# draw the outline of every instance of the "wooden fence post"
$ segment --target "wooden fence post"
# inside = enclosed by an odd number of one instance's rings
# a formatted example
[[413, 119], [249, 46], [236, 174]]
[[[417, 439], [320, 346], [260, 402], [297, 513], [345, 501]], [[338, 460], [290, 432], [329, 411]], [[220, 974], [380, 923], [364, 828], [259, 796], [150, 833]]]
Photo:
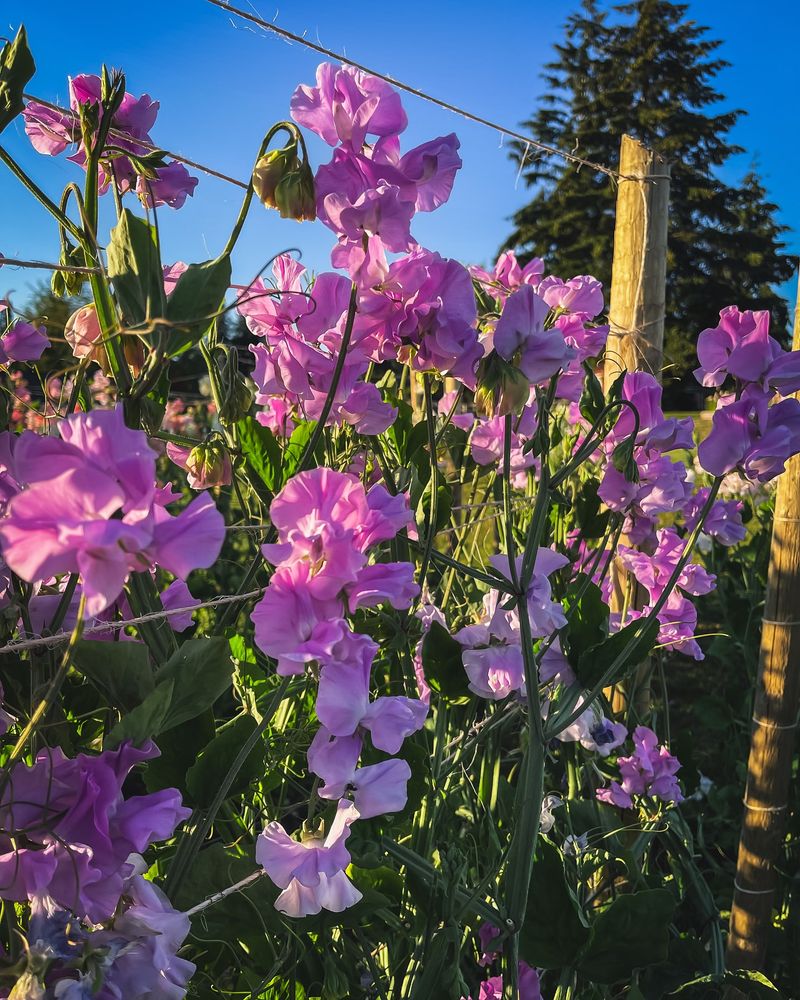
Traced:
[[[776, 879], [774, 867], [781, 850], [800, 702], [800, 455], [791, 458], [778, 482], [755, 699], [742, 824], [727, 947], [728, 966], [758, 971], [764, 962], [770, 929]], [[800, 350], [800, 281], [794, 320], [793, 350]]]
[[617, 196], [609, 316], [610, 329], [604, 363], [604, 380], [607, 389], [621, 371], [647, 370], [660, 379], [663, 356], [666, 269], [670, 168], [665, 159], [628, 135], [622, 135], [619, 171], [621, 175]]
[[[609, 316], [610, 329], [604, 359], [604, 382], [606, 391], [622, 371], [649, 371], [660, 381], [663, 357], [667, 240], [670, 179], [670, 167], [665, 159], [628, 135], [622, 135], [619, 171], [622, 175], [617, 194]], [[640, 666], [631, 682], [615, 687], [611, 701], [616, 712], [624, 712], [628, 704], [628, 692], [632, 693], [640, 718], [650, 707], [650, 663], [648, 659]], [[640, 611], [648, 601], [647, 591], [633, 579], [615, 558], [611, 574], [611, 608], [618, 611], [623, 608], [628, 587], [633, 587], [627, 606]]]

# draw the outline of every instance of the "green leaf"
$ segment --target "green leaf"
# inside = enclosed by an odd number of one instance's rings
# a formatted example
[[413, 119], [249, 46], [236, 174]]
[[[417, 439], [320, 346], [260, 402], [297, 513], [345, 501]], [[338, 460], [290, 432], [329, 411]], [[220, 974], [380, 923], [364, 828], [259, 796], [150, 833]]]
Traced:
[[158, 687], [167, 682], [173, 682], [174, 688], [168, 712], [162, 723], [161, 731], [167, 730], [197, 716], [211, 706], [230, 685], [233, 668], [227, 639], [222, 636], [191, 639], [183, 643], [156, 675]]
[[[187, 772], [186, 779], [187, 789], [196, 803], [203, 808], [209, 806], [243, 745], [257, 727], [255, 719], [249, 715], [242, 715], [225, 725], [200, 752], [196, 761]], [[262, 739], [255, 744], [245, 760], [228, 792], [228, 796], [234, 796], [244, 791], [251, 782], [264, 774], [266, 748]]]
[[[241, 892], [234, 893], [204, 910], [192, 919], [192, 937], [202, 942], [225, 941], [251, 941], [257, 956], [265, 950], [260, 946], [266, 932], [286, 937], [286, 930], [280, 915], [273, 907], [280, 890], [266, 877], [257, 880]], [[257, 867], [254, 859], [241, 856], [219, 844], [215, 843], [200, 851], [180, 885], [174, 903], [178, 909], [186, 910], [213, 894], [225, 889], [253, 873]]]
[[[297, 472], [301, 460], [316, 426], [316, 421], [304, 421], [295, 428], [284, 450], [283, 459], [282, 486]], [[315, 449], [315, 457], [321, 460], [322, 438]]]
[[174, 682], [170, 680], [156, 686], [152, 692], [135, 708], [124, 716], [107, 737], [104, 746], [113, 748], [125, 740], [130, 740], [137, 746], [160, 733], [169, 709], [173, 693]]
[[[610, 636], [601, 643], [588, 649], [579, 656], [573, 667], [582, 686], [590, 688], [596, 685], [619, 656], [620, 660], [612, 675], [605, 680], [605, 684], [612, 685], [622, 679], [631, 667], [641, 662], [649, 653], [655, 644], [660, 626], [656, 618], [643, 622], [642, 618], [634, 620], [618, 632]], [[641, 635], [636, 639], [637, 634], [641, 629]]]
[[567, 643], [567, 657], [573, 668], [579, 664], [581, 657], [604, 642], [608, 636], [609, 609], [603, 599], [601, 589], [584, 574], [579, 573], [567, 594], [565, 602], [568, 608]]
[[544, 837], [539, 837], [536, 850], [525, 917], [519, 938], [520, 954], [528, 963], [543, 968], [559, 968], [574, 964], [576, 957], [589, 937], [589, 931], [582, 922], [576, 904], [569, 891], [564, 873], [563, 860], [559, 849]]
[[469, 698], [468, 679], [462, 662], [462, 647], [439, 622], [433, 621], [428, 632], [423, 636], [421, 655], [425, 678], [431, 689], [448, 701], [460, 701]]
[[273, 495], [282, 487], [283, 453], [275, 437], [270, 429], [260, 424], [252, 417], [246, 416], [236, 423], [239, 445], [249, 467], [259, 478]]
[[618, 897], [592, 924], [590, 938], [578, 965], [579, 972], [594, 982], [609, 984], [629, 979], [634, 970], [665, 961], [668, 954], [669, 930], [676, 904], [673, 895], [665, 889], [652, 889]]
[[144, 430], [151, 435], [160, 430], [165, 412], [171, 386], [168, 369], [166, 367], [151, 390], [139, 400], [141, 424]]
[[187, 793], [187, 772], [196, 761], [199, 753], [214, 737], [215, 727], [213, 713], [210, 709], [195, 718], [158, 735], [158, 745], [160, 756], [150, 761], [142, 776], [148, 792], [154, 792], [169, 788], [177, 788], [181, 791], [185, 805], [194, 806]]
[[35, 63], [28, 47], [25, 26], [21, 25], [13, 42], [6, 42], [0, 53], [0, 133], [4, 130], [7, 126], [24, 108], [23, 95], [26, 85], [35, 73]]
[[80, 640], [76, 645], [73, 656], [73, 666], [99, 689], [114, 707], [124, 712], [129, 711], [144, 701], [154, 688], [153, 673], [147, 648], [143, 643], [123, 641], [113, 643], [85, 640]]
[[593, 480], [587, 480], [581, 486], [575, 497], [573, 507], [577, 523], [581, 530], [582, 537], [586, 539], [599, 539], [603, 537], [606, 531], [611, 514], [609, 510], [601, 511], [601, 502], [598, 492], [599, 481]]
[[118, 223], [112, 230], [107, 250], [108, 270], [117, 298], [126, 320], [130, 324], [140, 324], [146, 319], [159, 318], [162, 314], [163, 279], [155, 228], [126, 209], [122, 210]]
[[165, 350], [168, 356], [173, 357], [184, 352], [199, 341], [212, 323], [222, 307], [231, 278], [231, 264], [229, 255], [225, 254], [216, 259], [197, 264], [191, 264], [179, 278], [167, 301], [166, 318], [174, 325], [168, 333]]
[[[449, 524], [453, 500], [452, 489], [437, 469], [437, 504], [435, 532], [441, 531]], [[431, 480], [429, 479], [416, 506], [418, 521], [423, 521], [427, 524], [430, 517], [430, 511], [432, 495]]]
[[579, 403], [580, 413], [591, 423], [595, 423], [606, 404], [602, 387], [595, 373], [593, 365], [584, 360], [583, 364], [585, 375], [583, 385], [583, 391]]
[[729, 995], [736, 995], [729, 987], [735, 988], [740, 996], [751, 998], [763, 997], [772, 1000], [781, 1000], [783, 995], [763, 974], [754, 971], [738, 970], [715, 975], [704, 976], [686, 983], [673, 992], [668, 996], [680, 996], [686, 1000], [722, 1000]]

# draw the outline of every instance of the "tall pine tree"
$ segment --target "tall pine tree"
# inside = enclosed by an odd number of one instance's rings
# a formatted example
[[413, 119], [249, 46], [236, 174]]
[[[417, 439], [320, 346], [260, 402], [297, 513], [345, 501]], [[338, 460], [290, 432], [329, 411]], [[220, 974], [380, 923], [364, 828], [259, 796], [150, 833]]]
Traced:
[[[556, 46], [556, 58], [544, 68], [547, 91], [535, 116], [523, 125], [540, 140], [610, 166], [617, 163], [621, 134], [628, 133], [664, 155], [672, 163], [667, 278], [667, 309], [665, 343], [665, 378], [673, 403], [687, 401], [695, 385], [690, 375], [697, 332], [716, 321], [718, 309], [728, 304], [771, 310], [774, 334], [782, 338], [788, 322], [786, 302], [771, 287], [791, 276], [793, 264], [783, 253], [782, 227], [755, 171], [750, 171], [737, 188], [722, 182], [718, 169], [742, 149], [728, 138], [742, 111], [713, 112], [723, 99], [712, 83], [727, 63], [715, 54], [721, 42], [707, 39], [707, 29], [687, 18], [687, 5], [661, 0], [636, 0], [603, 11], [595, 0], [584, 0], [581, 11], [568, 19], [565, 42]], [[538, 158], [519, 142], [511, 153], [535, 196], [513, 216], [514, 229], [505, 245], [524, 259], [543, 255], [552, 271], [564, 276], [592, 272], [609, 287], [613, 244], [615, 189], [607, 176], [554, 160]]]

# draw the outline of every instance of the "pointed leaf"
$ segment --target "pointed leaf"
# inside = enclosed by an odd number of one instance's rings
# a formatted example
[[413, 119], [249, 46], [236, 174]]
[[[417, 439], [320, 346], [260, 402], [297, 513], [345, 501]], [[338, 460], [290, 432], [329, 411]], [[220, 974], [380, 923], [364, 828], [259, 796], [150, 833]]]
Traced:
[[0, 132], [2, 132], [6, 127], [24, 108], [23, 95], [26, 85], [35, 72], [35, 63], [28, 47], [25, 26], [21, 25], [13, 42], [6, 42], [0, 52]]
[[231, 264], [229, 254], [198, 264], [191, 264], [179, 278], [167, 301], [166, 317], [173, 326], [169, 330], [166, 342], [166, 353], [170, 358], [182, 353], [197, 343], [209, 328], [223, 306], [225, 296], [231, 280]]

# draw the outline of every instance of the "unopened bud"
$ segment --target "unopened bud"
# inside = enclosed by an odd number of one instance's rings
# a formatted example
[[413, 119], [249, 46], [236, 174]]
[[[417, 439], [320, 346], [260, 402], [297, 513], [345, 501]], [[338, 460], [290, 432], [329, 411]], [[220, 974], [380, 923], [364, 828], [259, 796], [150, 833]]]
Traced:
[[217, 438], [213, 438], [198, 445], [190, 451], [186, 461], [186, 470], [193, 477], [195, 486], [200, 489], [231, 484], [231, 465], [227, 450], [222, 441]]
[[520, 411], [528, 401], [530, 393], [530, 383], [527, 377], [517, 368], [507, 362], [495, 352], [491, 352], [481, 363], [478, 373], [478, 385], [475, 395], [475, 406], [479, 412], [491, 417]]
[[312, 220], [316, 217], [314, 181], [308, 161], [300, 157], [297, 139], [293, 137], [284, 147], [267, 152], [257, 161], [253, 174], [253, 185], [255, 193], [265, 207], [276, 208], [283, 218], [292, 218], [298, 221]]
[[281, 179], [275, 190], [276, 206], [282, 218], [291, 218], [297, 221], [313, 221], [316, 217], [316, 199], [313, 174], [307, 162], [302, 162], [298, 169], [287, 174]]

